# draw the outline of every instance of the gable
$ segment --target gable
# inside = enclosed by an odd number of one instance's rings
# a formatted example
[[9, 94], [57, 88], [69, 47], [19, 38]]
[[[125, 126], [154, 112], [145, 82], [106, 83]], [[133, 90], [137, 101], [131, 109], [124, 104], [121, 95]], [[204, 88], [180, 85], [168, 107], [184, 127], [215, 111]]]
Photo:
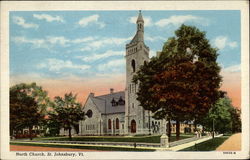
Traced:
[[[125, 92], [123, 91], [119, 92], [118, 92], [110, 94], [93, 97], [91, 97], [89, 96], [84, 106], [84, 110], [86, 113], [88, 109], [95, 109], [102, 114], [108, 114], [121, 113], [125, 113]], [[117, 105], [112, 105], [112, 101], [118, 102]], [[123, 103], [119, 103], [120, 98], [121, 99], [123, 100]]]
[[95, 114], [100, 114], [101, 112], [94, 102], [93, 101], [91, 97], [88, 97], [88, 98], [83, 108], [83, 110], [86, 114], [88, 110], [93, 110], [91, 111]]

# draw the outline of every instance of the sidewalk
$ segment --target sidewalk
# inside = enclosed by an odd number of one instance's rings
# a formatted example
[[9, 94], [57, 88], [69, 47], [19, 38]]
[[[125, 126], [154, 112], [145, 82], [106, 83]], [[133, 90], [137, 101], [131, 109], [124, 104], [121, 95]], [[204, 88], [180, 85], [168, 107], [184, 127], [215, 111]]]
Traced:
[[235, 134], [231, 136], [222, 144], [215, 150], [217, 151], [237, 151], [241, 150], [241, 133], [236, 133], [238, 134]]
[[[187, 143], [172, 147], [168, 148], [168, 150], [175, 151], [181, 150], [195, 145], [196, 144], [206, 141], [212, 139], [212, 137], [210, 136], [208, 137], [202, 138], [195, 141], [194, 141]], [[216, 136], [214, 137], [220, 137], [223, 135], [221, 134]]]

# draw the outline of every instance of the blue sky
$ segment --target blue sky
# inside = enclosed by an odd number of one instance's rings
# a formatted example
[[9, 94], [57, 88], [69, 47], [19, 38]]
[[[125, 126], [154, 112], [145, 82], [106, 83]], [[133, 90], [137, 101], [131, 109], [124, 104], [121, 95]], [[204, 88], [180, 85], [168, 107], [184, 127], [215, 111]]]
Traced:
[[[10, 12], [10, 71], [11, 75], [20, 74], [35, 73], [50, 77], [58, 77], [65, 76], [69, 73], [78, 76], [92, 76], [113, 73], [125, 73], [125, 67], [124, 59], [125, 49], [125, 44], [129, 42], [135, 33], [135, 26], [134, 22], [138, 14], [138, 11], [67, 11], [37, 12], [28, 11], [26, 12]], [[218, 61], [224, 68], [235, 67], [240, 64], [240, 11], [142, 11], [145, 22], [145, 43], [151, 48], [150, 56], [155, 55], [155, 52], [160, 50], [167, 38], [174, 35], [174, 31], [183, 23], [187, 25], [194, 25], [207, 33], [207, 37], [213, 46], [219, 48], [219, 54]]]
[[[117, 90], [124, 90], [125, 86], [125, 46], [133, 37], [136, 31], [136, 27], [135, 23], [139, 11], [35, 11], [16, 11], [10, 13], [9, 21], [10, 29], [10, 75], [11, 85], [23, 82], [36, 82], [41, 85], [55, 95], [61, 95], [66, 92], [71, 91], [81, 94], [84, 100], [89, 92], [106, 93], [111, 86]], [[174, 32], [181, 24], [192, 25], [206, 32], [206, 36], [209, 40], [213, 47], [219, 48], [219, 56], [217, 60], [222, 68], [223, 82], [225, 90], [231, 93], [232, 97], [236, 95], [235, 90], [240, 93], [240, 74], [241, 44], [240, 37], [241, 33], [240, 28], [240, 11], [235, 10], [201, 11], [190, 11], [142, 11], [145, 24], [145, 43], [150, 49], [150, 57], [155, 55], [156, 51], [161, 51], [163, 44], [169, 37], [174, 36]], [[240, 102], [240, 94], [237, 95], [237, 102]]]

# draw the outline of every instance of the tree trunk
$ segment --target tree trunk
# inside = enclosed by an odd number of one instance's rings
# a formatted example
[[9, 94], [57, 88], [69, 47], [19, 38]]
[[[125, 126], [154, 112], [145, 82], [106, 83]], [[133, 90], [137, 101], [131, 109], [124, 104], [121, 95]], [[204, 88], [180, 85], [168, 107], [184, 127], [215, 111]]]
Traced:
[[71, 127], [69, 127], [69, 140], [71, 141], [72, 140], [71, 131]]
[[171, 131], [171, 121], [172, 120], [168, 119], [168, 139], [170, 143]]
[[32, 139], [32, 126], [30, 126], [29, 129], [29, 135], [31, 141]]
[[180, 122], [177, 118], [176, 123], [176, 140], [179, 140], [180, 138]]

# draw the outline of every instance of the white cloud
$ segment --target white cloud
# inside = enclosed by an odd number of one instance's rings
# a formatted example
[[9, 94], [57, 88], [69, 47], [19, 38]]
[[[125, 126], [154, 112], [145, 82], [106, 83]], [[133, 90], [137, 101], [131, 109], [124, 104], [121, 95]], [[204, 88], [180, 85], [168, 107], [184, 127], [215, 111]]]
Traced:
[[33, 14], [33, 17], [40, 20], [46, 20], [48, 22], [58, 21], [59, 22], [64, 22], [64, 21], [63, 17], [59, 16], [53, 16], [46, 14]]
[[91, 51], [93, 49], [91, 47], [87, 46], [84, 47], [79, 50], [82, 51]]
[[88, 16], [90, 17], [85, 17], [79, 20], [78, 24], [82, 27], [85, 27], [92, 23], [99, 25], [100, 29], [101, 28], [105, 27], [105, 23], [98, 21], [98, 20], [100, 16], [96, 14], [97, 15]]
[[71, 61], [67, 60], [66, 61], [57, 59], [46, 59], [48, 60], [44, 63], [42, 63], [37, 65], [37, 68], [41, 69], [42, 68], [48, 68], [50, 72], [51, 71], [60, 71], [62, 69], [67, 68], [72, 69], [76, 69], [85, 70], [90, 68], [90, 66], [88, 65], [81, 65], [73, 64]]
[[119, 67], [125, 67], [125, 60], [123, 59], [116, 59], [118, 60], [113, 60], [103, 64], [98, 65], [98, 67], [97, 67], [99, 71], [108, 71], [106, 70], [116, 71], [120, 69]]
[[56, 37], [48, 36], [50, 37], [47, 37], [46, 41], [50, 43], [51, 44], [60, 44], [61, 46], [65, 46], [67, 42], [68, 43], [71, 41], [62, 36]]
[[38, 48], [48, 48], [48, 45], [47, 45], [45, 40], [43, 39], [29, 39], [25, 37], [19, 36], [21, 37], [13, 37], [12, 40], [13, 41], [16, 43], [24, 43], [31, 44], [33, 47]]
[[33, 39], [21, 36], [17, 37], [12, 37], [12, 41], [14, 41], [16, 43], [25, 43], [30, 44], [35, 48], [50, 48], [56, 45], [64, 46], [65, 47], [70, 45], [71, 44], [85, 43], [93, 41], [94, 39], [93, 37], [89, 37], [74, 39], [68, 39], [63, 36], [48, 36], [44, 38], [39, 39], [35, 38]]
[[84, 38], [79, 38], [72, 40], [72, 43], [82, 43], [92, 41], [96, 39], [93, 37], [86, 37]]
[[165, 19], [162, 19], [156, 22], [155, 25], [159, 27], [164, 27], [168, 25], [172, 25], [177, 26], [183, 24], [181, 23], [190, 22], [195, 22], [200, 24], [207, 25], [208, 21], [201, 17], [190, 15], [174, 15], [170, 17]]
[[145, 36], [145, 40], [153, 42], [160, 40], [158, 41], [164, 41], [167, 39], [160, 36], [155, 36], [145, 35], [144, 38]]
[[[153, 25], [151, 17], [143, 17], [144, 22], [144, 26], [147, 27], [148, 26], [152, 26]], [[134, 17], [130, 17], [129, 20], [130, 23], [132, 23], [136, 24], [137, 18], [139, 17], [135, 16]]]
[[230, 39], [226, 36], [219, 36], [217, 37], [213, 40], [213, 43], [216, 48], [217, 46], [217, 48], [222, 50], [223, 49], [227, 46], [229, 46], [231, 48], [236, 48], [238, 45], [239, 44], [235, 41], [228, 40]]
[[124, 38], [108, 37], [109, 38], [105, 38], [97, 39], [94, 41], [87, 44], [85, 45], [88, 46], [83, 48], [88, 49], [90, 49], [88, 48], [94, 49], [94, 50], [107, 45], [125, 45], [125, 42], [132, 39], [132, 37]]
[[100, 54], [95, 54], [88, 56], [78, 56], [77, 58], [83, 59], [82, 60], [87, 62], [89, 61], [93, 61], [101, 59], [106, 58], [113, 56], [118, 56], [125, 55], [125, 51], [115, 51], [109, 50], [105, 52]]
[[13, 22], [18, 25], [23, 27], [24, 28], [37, 28], [40, 27], [36, 24], [32, 23], [27, 23], [23, 17], [15, 16], [13, 18]]
[[231, 42], [229, 42], [228, 45], [232, 48], [236, 48], [238, 45], [239, 44], [235, 41]]
[[132, 39], [132, 37], [125, 38], [109, 37], [99, 38], [101, 37], [93, 37], [88, 39], [90, 40], [85, 42], [84, 47], [80, 48], [80, 51], [87, 51], [96, 50], [102, 47], [110, 45], [114, 46], [115, 45], [125, 45], [126, 42]]
[[223, 49], [226, 45], [227, 37], [221, 36], [217, 37], [216, 38], [214, 41], [215, 46], [220, 49]]
[[225, 72], [230, 72], [231, 73], [236, 72], [240, 72], [241, 70], [241, 66], [239, 63], [238, 65], [234, 65], [226, 68], [221, 69]]
[[[78, 46], [76, 50], [79, 51], [87, 51], [96, 50], [102, 47], [110, 45], [115, 46], [121, 45], [125, 45], [126, 42], [132, 39], [132, 37], [125, 38], [109, 37], [99, 38], [101, 37], [90, 37], [92, 36], [86, 37], [73, 39], [69, 39], [63, 36], [48, 36], [43, 38], [37, 39], [39, 38], [29, 38], [22, 36], [18, 36], [20, 37], [12, 37], [12, 41], [18, 44], [30, 44], [35, 48], [45, 48], [49, 49], [56, 46], [68, 47], [74, 44], [79, 44], [83, 43], [84, 44], [83, 47]], [[66, 50], [66, 53], [70, 53], [73, 51], [72, 50], [68, 52]]]

